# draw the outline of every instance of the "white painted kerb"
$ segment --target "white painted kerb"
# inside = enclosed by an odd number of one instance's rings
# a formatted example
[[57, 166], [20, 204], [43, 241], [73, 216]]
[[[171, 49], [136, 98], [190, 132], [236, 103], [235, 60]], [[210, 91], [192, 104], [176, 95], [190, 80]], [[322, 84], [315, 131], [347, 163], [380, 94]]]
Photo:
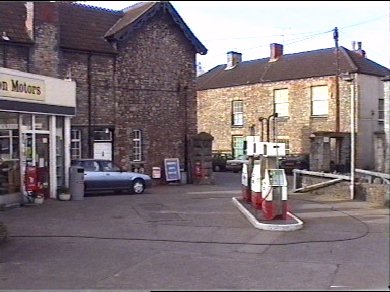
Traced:
[[233, 197], [232, 199], [234, 204], [238, 207], [240, 211], [244, 214], [254, 227], [260, 229], [270, 231], [294, 231], [302, 228], [303, 226], [303, 222], [297, 217], [293, 214], [287, 211], [287, 214], [293, 218], [298, 223], [290, 224], [276, 224], [260, 223], [251, 212], [250, 212], [238, 201], [237, 197]]

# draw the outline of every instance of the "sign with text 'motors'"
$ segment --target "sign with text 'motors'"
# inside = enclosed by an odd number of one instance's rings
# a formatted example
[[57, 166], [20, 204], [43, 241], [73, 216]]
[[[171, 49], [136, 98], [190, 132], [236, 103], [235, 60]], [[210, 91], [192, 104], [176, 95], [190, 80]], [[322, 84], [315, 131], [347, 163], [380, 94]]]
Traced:
[[13, 75], [5, 74], [0, 74], [0, 96], [18, 98], [34, 100], [43, 101], [45, 100], [46, 91], [45, 82], [44, 80]]
[[164, 158], [165, 173], [166, 181], [177, 181], [181, 179], [180, 174], [180, 170], [179, 159], [177, 158], [166, 158], [165, 160]]

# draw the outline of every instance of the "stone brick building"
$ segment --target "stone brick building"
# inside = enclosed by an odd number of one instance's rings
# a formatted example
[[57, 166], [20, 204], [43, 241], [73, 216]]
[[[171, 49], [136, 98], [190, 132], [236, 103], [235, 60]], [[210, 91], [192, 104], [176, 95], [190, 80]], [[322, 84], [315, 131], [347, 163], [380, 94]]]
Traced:
[[186, 150], [188, 137], [197, 133], [196, 94], [195, 87], [196, 67], [195, 54], [206, 54], [207, 50], [193, 34], [173, 7], [169, 2], [140, 2], [121, 11], [110, 10], [69, 2], [19, 2], [0, 2], [0, 29], [3, 37], [0, 41], [0, 65], [7, 68], [64, 79], [70, 79], [76, 82], [76, 91], [77, 105], [76, 116], [72, 119], [71, 150], [72, 158], [85, 158], [89, 157], [113, 159], [126, 169], [141, 171], [150, 174], [153, 166], [161, 167], [165, 157], [178, 157], [184, 168], [187, 160]]
[[[355, 124], [356, 142], [356, 168], [374, 169], [374, 132], [383, 128], [380, 114], [383, 109], [383, 77], [389, 74], [389, 69], [368, 59], [358, 42], [359, 48], [351, 51], [343, 47], [323, 49], [292, 54], [283, 54], [283, 46], [279, 44], [271, 44], [270, 57], [243, 62], [241, 53], [228, 52], [227, 64], [219, 65], [197, 78], [198, 116], [198, 129], [211, 134], [214, 138], [213, 143], [213, 151], [233, 152], [235, 156], [243, 153], [243, 140], [245, 136], [253, 134], [260, 135], [264, 140], [285, 142], [290, 154], [310, 154], [310, 166], [312, 170], [330, 171], [332, 161], [346, 172], [350, 163], [351, 125]], [[351, 96], [355, 99], [355, 123], [351, 121]], [[279, 115], [274, 119], [274, 113]]]

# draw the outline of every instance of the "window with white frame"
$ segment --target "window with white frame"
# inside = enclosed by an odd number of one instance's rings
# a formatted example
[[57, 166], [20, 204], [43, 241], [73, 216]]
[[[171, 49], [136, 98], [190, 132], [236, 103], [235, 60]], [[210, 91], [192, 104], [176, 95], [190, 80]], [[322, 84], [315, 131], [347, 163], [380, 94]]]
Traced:
[[142, 134], [141, 130], [134, 130], [133, 133], [133, 161], [142, 161]]
[[71, 159], [80, 159], [81, 157], [81, 132], [80, 130], [72, 129], [71, 132]]
[[242, 136], [234, 136], [232, 137], [233, 155], [235, 157], [246, 154], [244, 152], [244, 137]]
[[381, 125], [382, 124], [384, 123], [385, 113], [385, 108], [384, 103], [385, 105], [385, 100], [382, 98], [381, 97], [378, 101], [378, 121]]
[[243, 101], [239, 100], [237, 100], [232, 102], [232, 125], [235, 126], [243, 126], [244, 123], [243, 118]]
[[321, 116], [328, 115], [328, 106], [329, 108], [328, 101], [329, 103], [328, 86], [326, 85], [322, 86], [315, 86], [311, 87], [311, 115], [314, 116]]
[[277, 143], [284, 143], [285, 145], [285, 150], [287, 156], [290, 152], [289, 137], [287, 136], [278, 136], [276, 140]]
[[278, 89], [274, 90], [274, 112], [277, 113], [278, 117], [288, 117], [289, 115], [289, 106], [288, 93], [288, 89]]

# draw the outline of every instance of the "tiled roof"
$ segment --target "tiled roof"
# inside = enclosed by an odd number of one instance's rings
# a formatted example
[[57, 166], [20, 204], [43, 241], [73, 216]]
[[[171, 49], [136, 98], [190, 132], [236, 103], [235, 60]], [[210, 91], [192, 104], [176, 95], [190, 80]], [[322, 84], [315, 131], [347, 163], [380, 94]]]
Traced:
[[[197, 78], [197, 89], [200, 90], [212, 89], [252, 84], [281, 81], [335, 75], [336, 73], [336, 48], [329, 48], [317, 50], [284, 55], [277, 60], [269, 63], [269, 58], [241, 62], [232, 69], [225, 70], [226, 65], [219, 65]], [[359, 55], [343, 47], [340, 47], [339, 54], [339, 63], [340, 73], [357, 73], [378, 76], [385, 76], [389, 74], [389, 69]]]
[[140, 17], [154, 6], [155, 6], [157, 2], [140, 2], [124, 9], [124, 15], [106, 32], [105, 37], [109, 37], [127, 27], [134, 22]]
[[[184, 34], [194, 47], [197, 53], [205, 54], [207, 50], [193, 34], [170, 3], [166, 1], [156, 2], [141, 2], [122, 10], [111, 10], [77, 3], [70, 1], [58, 1], [60, 20], [60, 44], [61, 48], [108, 53], [114, 53], [117, 51], [108, 43], [107, 38], [115, 39], [117, 36], [121, 36], [129, 29], [145, 20], [159, 9], [162, 8], [169, 12], [175, 22], [182, 30]], [[26, 12], [25, 2], [11, 1], [0, 2], [0, 36], [4, 30], [13, 42], [22, 43], [34, 43], [29, 37], [25, 28]]]
[[104, 35], [109, 28], [114, 25], [123, 14], [123, 11], [118, 11], [103, 9], [91, 6], [66, 3], [62, 2], [60, 8], [60, 23], [61, 31], [60, 35], [61, 39], [60, 43], [62, 48], [108, 53], [115, 53], [116, 51], [107, 41], [104, 37]]
[[191, 42], [195, 49], [197, 53], [206, 54], [207, 50], [204, 46], [195, 36], [171, 4], [167, 1], [160, 1], [156, 2], [140, 2], [133, 5], [125, 9], [123, 17], [109, 29], [105, 35], [105, 37], [110, 38], [122, 38], [126, 32], [129, 28], [136, 27], [144, 20], [158, 12], [161, 9], [163, 9], [169, 13], [173, 19], [176, 24], [180, 27], [184, 34], [187, 39]]

